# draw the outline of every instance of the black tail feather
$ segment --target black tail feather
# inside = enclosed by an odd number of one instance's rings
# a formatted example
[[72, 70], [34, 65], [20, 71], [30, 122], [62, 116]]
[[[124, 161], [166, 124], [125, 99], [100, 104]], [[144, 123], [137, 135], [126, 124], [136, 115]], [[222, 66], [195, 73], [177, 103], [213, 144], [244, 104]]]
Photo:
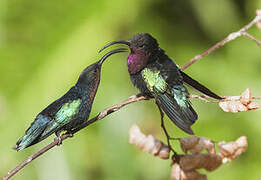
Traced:
[[181, 129], [187, 133], [190, 134], [194, 134], [193, 129], [192, 131], [191, 126], [197, 119], [197, 114], [188, 102], [188, 107], [180, 107], [177, 103], [173, 97], [168, 94], [158, 94], [156, 98], [156, 100], [160, 105], [163, 110], [172, 121], [173, 122]]
[[220, 99], [224, 99], [223, 98], [219, 96], [210, 90], [206, 87], [201, 84], [195, 80], [193, 79], [185, 73], [184, 72], [180, 70], [181, 76], [182, 74], [183, 80], [184, 82], [192, 87], [197, 90], [206, 95], [215, 99], [222, 100]]

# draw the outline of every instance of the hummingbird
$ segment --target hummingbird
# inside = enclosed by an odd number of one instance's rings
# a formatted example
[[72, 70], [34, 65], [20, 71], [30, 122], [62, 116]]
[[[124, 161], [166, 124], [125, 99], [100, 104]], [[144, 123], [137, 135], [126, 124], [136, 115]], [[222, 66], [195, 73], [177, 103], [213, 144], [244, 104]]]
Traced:
[[[157, 40], [147, 33], [135, 34], [130, 40], [125, 41], [125, 40], [116, 41], [109, 43], [102, 48], [99, 52], [114, 44], [123, 44], [128, 46], [130, 50], [127, 61], [128, 69], [131, 81], [140, 91], [143, 95], [150, 98], [154, 98], [160, 110], [162, 109], [171, 120], [173, 122], [181, 129], [188, 134], [195, 134], [191, 128], [192, 124], [194, 124], [198, 117], [189, 100], [189, 94], [187, 88], [183, 85], [185, 83], [208, 96], [220, 100], [222, 98], [183, 72], [165, 52], [164, 50], [159, 47]], [[164, 126], [163, 128], [165, 132]]]
[[52, 103], [36, 116], [35, 120], [31, 123], [30, 127], [26, 130], [25, 134], [22, 138], [21, 137], [13, 148], [18, 151], [19, 151], [37, 143], [43, 140], [52, 134], [55, 133], [58, 138], [61, 131], [66, 131], [70, 134], [70, 131], [83, 123], [88, 120], [91, 109], [100, 81], [101, 68], [103, 63], [107, 58], [113, 54], [118, 53], [125, 52], [128, 49], [120, 48], [111, 51], [106, 54], [98, 61], [92, 64], [83, 70], [78, 79], [77, 83], [63, 96]]

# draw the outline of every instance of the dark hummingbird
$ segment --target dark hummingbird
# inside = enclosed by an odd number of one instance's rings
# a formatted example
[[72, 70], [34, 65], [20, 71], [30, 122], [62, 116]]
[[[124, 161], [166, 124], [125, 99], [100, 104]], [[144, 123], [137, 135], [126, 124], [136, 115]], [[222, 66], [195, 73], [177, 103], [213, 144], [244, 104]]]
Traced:
[[132, 83], [140, 90], [143, 95], [150, 97], [155, 98], [157, 104], [178, 127], [190, 134], [194, 134], [190, 125], [194, 124], [198, 117], [189, 100], [189, 94], [187, 89], [184, 85], [184, 82], [197, 90], [215, 99], [222, 99], [222, 98], [186, 74], [165, 54], [164, 50], [159, 47], [157, 40], [147, 33], [141, 33], [133, 36], [131, 40], [127, 41], [115, 41], [108, 44], [103, 48], [100, 51], [114, 44], [124, 44], [128, 46], [130, 50], [130, 53], [127, 61], [128, 69]]
[[122, 52], [126, 52], [127, 49], [120, 48], [109, 52], [105, 55], [98, 61], [89, 66], [83, 70], [79, 77], [77, 82], [67, 93], [57, 100], [52, 103], [36, 116], [35, 120], [31, 123], [30, 127], [26, 130], [25, 134], [16, 144], [13, 148], [18, 151], [28, 147], [41, 141], [49, 136], [54, 133], [59, 137], [60, 131], [66, 131], [70, 134], [70, 131], [83, 123], [88, 120], [88, 119], [92, 106], [100, 81], [101, 67], [103, 63], [109, 56], [113, 54]]

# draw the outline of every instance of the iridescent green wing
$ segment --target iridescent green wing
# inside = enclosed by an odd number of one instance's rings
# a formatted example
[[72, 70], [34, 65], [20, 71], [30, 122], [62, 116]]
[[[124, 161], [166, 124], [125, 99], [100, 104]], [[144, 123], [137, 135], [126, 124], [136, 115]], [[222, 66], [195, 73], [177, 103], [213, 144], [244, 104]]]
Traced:
[[76, 99], [78, 100], [73, 100], [73, 101], [69, 103], [65, 103], [61, 108], [56, 114], [54, 121], [55, 121], [60, 124], [63, 125], [67, 124], [72, 118], [74, 115], [78, 113], [80, 107], [81, 101], [80, 99]]
[[48, 136], [62, 127], [70, 122], [73, 118], [79, 111], [81, 103], [81, 99], [77, 99], [70, 102], [64, 104], [56, 114], [53, 120], [49, 123], [47, 127], [41, 136], [41, 139], [46, 137], [47, 136]]

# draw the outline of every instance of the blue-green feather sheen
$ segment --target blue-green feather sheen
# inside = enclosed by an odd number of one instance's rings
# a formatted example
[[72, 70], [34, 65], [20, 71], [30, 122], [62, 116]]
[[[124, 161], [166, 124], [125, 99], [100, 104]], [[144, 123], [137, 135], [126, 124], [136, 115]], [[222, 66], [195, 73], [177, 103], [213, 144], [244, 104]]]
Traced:
[[174, 85], [173, 92], [174, 98], [178, 104], [179, 106], [184, 107], [189, 107], [189, 102], [187, 98], [188, 94], [185, 87], [182, 85], [176, 85], [175, 87]]
[[47, 127], [41, 136], [43, 137], [47, 134], [51, 132], [58, 127], [61, 127], [66, 124], [72, 119], [75, 114], [77, 114], [80, 108], [81, 101], [80, 98], [69, 103], [65, 103], [61, 108], [56, 114], [54, 120], [50, 123], [52, 123], [51, 125]]
[[49, 121], [49, 119], [48, 118], [41, 115], [40, 114], [32, 125], [31, 128], [26, 131], [26, 135], [23, 136], [22, 139], [19, 140], [21, 141], [18, 149], [18, 151], [25, 148], [25, 146], [26, 148], [28, 144], [32, 143], [36, 135], [37, 137], [38, 135], [39, 130], [40, 132], [44, 130]]

